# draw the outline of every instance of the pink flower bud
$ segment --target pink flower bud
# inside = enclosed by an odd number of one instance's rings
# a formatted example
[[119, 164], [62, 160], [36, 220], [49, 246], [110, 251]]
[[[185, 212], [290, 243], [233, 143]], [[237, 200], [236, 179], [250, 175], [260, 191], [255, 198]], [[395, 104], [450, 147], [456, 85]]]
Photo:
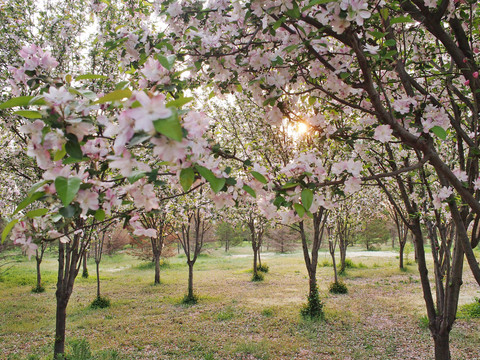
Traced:
[[469, 80], [466, 80], [464, 83], [465, 86], [468, 86], [470, 82]]
[[469, 62], [468, 61], [468, 58], [464, 58], [463, 61], [465, 63]]
[[476, 79], [477, 79], [479, 75], [478, 71], [475, 72], [471, 75]]

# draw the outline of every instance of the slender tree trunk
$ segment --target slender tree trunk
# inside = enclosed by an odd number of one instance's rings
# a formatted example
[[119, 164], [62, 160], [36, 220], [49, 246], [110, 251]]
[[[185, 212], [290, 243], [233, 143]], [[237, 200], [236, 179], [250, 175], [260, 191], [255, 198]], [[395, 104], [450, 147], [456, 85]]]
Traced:
[[406, 243], [401, 241], [399, 241], [399, 247], [400, 245], [399, 254], [399, 267], [400, 269], [404, 269], [404, 248]]
[[332, 260], [334, 272], [334, 277], [335, 283], [338, 283], [338, 279], [336, 263], [335, 256], [333, 252], [332, 256]]
[[261, 261], [261, 252], [259, 248], [257, 252], [258, 260], [258, 266], [260, 267], [262, 266]]
[[450, 332], [446, 331], [445, 332], [434, 335], [435, 360], [451, 360], [449, 345], [449, 333]]
[[155, 275], [154, 284], [160, 284], [160, 254], [156, 253], [154, 254], [155, 268]]
[[194, 263], [192, 262], [188, 262], [189, 271], [188, 286], [188, 296], [189, 298], [193, 298], [194, 297], [193, 288], [193, 267]]
[[83, 255], [83, 268], [82, 277], [84, 278], [88, 278], [88, 274], [87, 261], [87, 253], [86, 251]]
[[340, 253], [340, 258], [341, 264], [340, 273], [341, 273], [345, 272], [346, 266], [346, 255], [347, 245], [346, 240], [344, 240], [340, 239], [339, 247]]
[[56, 327], [54, 349], [54, 358], [57, 359], [63, 358], [63, 355], [65, 351], [65, 341], [66, 319], [66, 310], [68, 301], [63, 294], [59, 294], [61, 295], [57, 295], [56, 321]]
[[97, 298], [99, 298], [101, 297], [100, 292], [100, 286], [99, 269], [99, 261], [96, 261], [96, 268], [97, 284]]
[[317, 290], [316, 269], [316, 268], [314, 269], [310, 268], [308, 271], [309, 277], [309, 297], [313, 297]]
[[41, 271], [40, 266], [42, 261], [43, 260], [37, 257], [36, 260], [36, 270], [37, 286], [36, 284], [37, 289], [40, 289], [42, 285], [41, 284]]
[[253, 248], [254, 254], [253, 271], [254, 277], [257, 277], [258, 273], [257, 275], [257, 251], [258, 251], [256, 247], [254, 245]]

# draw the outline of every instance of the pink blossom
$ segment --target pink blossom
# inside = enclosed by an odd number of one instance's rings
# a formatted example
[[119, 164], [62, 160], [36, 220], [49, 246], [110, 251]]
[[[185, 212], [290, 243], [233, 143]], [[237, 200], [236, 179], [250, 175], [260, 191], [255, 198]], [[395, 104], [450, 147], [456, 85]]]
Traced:
[[468, 177], [465, 171], [464, 171], [460, 169], [454, 169], [452, 172], [459, 180], [463, 182], [467, 182], [468, 181]]
[[210, 119], [204, 114], [206, 113], [200, 112], [191, 111], [183, 118], [183, 123], [184, 127], [188, 132], [189, 137], [194, 138], [201, 137], [205, 132], [208, 128], [210, 123]]
[[172, 111], [165, 107], [165, 95], [157, 95], [150, 98], [144, 91], [136, 91], [135, 96], [136, 100], [139, 101], [142, 106], [127, 110], [129, 116], [135, 120], [134, 130], [139, 131], [144, 131], [148, 133], [155, 132], [153, 121], [166, 118], [172, 115]]
[[345, 181], [345, 189], [344, 189], [346, 194], [352, 194], [360, 190], [361, 188], [361, 184], [362, 182], [360, 178], [352, 177]]
[[390, 126], [391, 125], [379, 125], [375, 130], [375, 132], [373, 138], [378, 141], [385, 143], [391, 140], [391, 138], [393, 131]]
[[79, 190], [77, 194], [76, 199], [78, 201], [80, 206], [82, 210], [82, 214], [84, 217], [89, 209], [94, 210], [98, 210], [99, 208], [99, 204], [98, 193], [95, 192], [89, 189], [84, 189], [86, 190]]
[[44, 94], [44, 99], [49, 102], [53, 105], [62, 105], [74, 99], [74, 97], [66, 88], [62, 86], [62, 87], [58, 89], [54, 86], [50, 86], [49, 91], [48, 93]]

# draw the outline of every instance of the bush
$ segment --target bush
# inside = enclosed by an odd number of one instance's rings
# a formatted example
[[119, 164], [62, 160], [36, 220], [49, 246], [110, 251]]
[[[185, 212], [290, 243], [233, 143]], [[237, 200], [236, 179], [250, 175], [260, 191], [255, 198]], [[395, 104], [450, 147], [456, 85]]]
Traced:
[[259, 266], [258, 265], [257, 270], [262, 272], [264, 273], [268, 273], [269, 269], [269, 266], [267, 264], [263, 264]]
[[82, 278], [88, 278], [89, 276], [88, 269], [84, 269], [82, 273]]
[[110, 300], [108, 298], [104, 297], [98, 297], [91, 303], [90, 307], [93, 309], [101, 309], [106, 308], [111, 306]]
[[357, 267], [353, 262], [352, 260], [347, 258], [346, 260], [345, 258], [345, 268], [355, 268]]
[[420, 316], [419, 323], [420, 328], [425, 329], [429, 329], [429, 320], [427, 316], [425, 315], [421, 317]]
[[270, 308], [264, 308], [261, 313], [263, 316], [267, 317], [271, 317], [273, 316], [275, 312], [274, 309], [269, 307]]
[[71, 360], [93, 360], [94, 358], [92, 352], [91, 352], [89, 343], [84, 339], [80, 339], [82, 340], [76, 340], [72, 341], [70, 345], [71, 347], [71, 353], [67, 354], [66, 359]]
[[189, 305], [194, 305], [198, 303], [198, 297], [196, 295], [188, 296], [190, 295], [185, 295], [181, 302], [184, 305], [191, 306]]
[[320, 263], [317, 265], [320, 267], [332, 267], [333, 265], [333, 264], [330, 260], [326, 259], [325, 259]]
[[324, 304], [320, 301], [318, 290], [316, 287], [312, 294], [309, 295], [307, 302], [300, 311], [301, 315], [304, 319], [315, 320], [315, 321], [324, 319], [324, 313], [323, 308]]
[[45, 292], [45, 288], [42, 286], [34, 286], [36, 287], [32, 288], [31, 292], [34, 293], [41, 293]]
[[476, 318], [480, 318], [480, 299], [475, 297], [475, 301], [472, 303], [461, 306], [458, 312], [458, 317], [461, 318], [467, 319]]
[[261, 272], [257, 272], [256, 274], [254, 273], [252, 277], [251, 281], [255, 282], [259, 282], [264, 280], [264, 274]]
[[329, 287], [329, 292], [333, 294], [344, 294], [348, 293], [348, 289], [345, 283], [339, 281], [337, 282], [332, 282]]

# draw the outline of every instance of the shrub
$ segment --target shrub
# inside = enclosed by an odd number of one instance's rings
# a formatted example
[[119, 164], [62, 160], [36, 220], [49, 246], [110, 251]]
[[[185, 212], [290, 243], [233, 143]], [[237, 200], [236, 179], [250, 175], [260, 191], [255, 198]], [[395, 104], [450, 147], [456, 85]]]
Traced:
[[324, 320], [324, 313], [323, 308], [324, 304], [321, 301], [319, 297], [318, 289], [316, 288], [309, 296], [307, 302], [301, 310], [301, 315], [304, 319], [315, 320]]
[[329, 267], [333, 266], [333, 264], [330, 260], [326, 259], [325, 259], [317, 266], [322, 267]]
[[347, 258], [346, 260], [345, 258], [345, 268], [355, 268], [357, 267], [353, 262], [352, 260]]
[[427, 316], [425, 315], [421, 317], [420, 316], [419, 323], [420, 328], [424, 329], [428, 329], [429, 327], [429, 320]]
[[191, 306], [189, 305], [194, 305], [198, 303], [198, 297], [196, 295], [188, 296], [190, 295], [185, 295], [181, 302], [184, 305]]
[[256, 274], [254, 273], [252, 277], [251, 281], [255, 282], [259, 282], [264, 280], [264, 274], [261, 272], [257, 272]]
[[457, 315], [461, 318], [467, 319], [476, 318], [480, 318], [480, 299], [475, 297], [475, 301], [472, 303], [461, 306]]
[[46, 290], [45, 289], [44, 287], [40, 285], [41, 286], [36, 286], [33, 288], [32, 288], [31, 292], [34, 293], [42, 293]]
[[258, 265], [257, 270], [262, 272], [264, 273], [268, 273], [269, 269], [269, 266], [267, 264], [263, 264], [259, 266]]
[[90, 345], [89, 344], [85, 339], [80, 339], [82, 340], [76, 340], [72, 341], [70, 345], [71, 347], [71, 353], [66, 356], [66, 359], [71, 360], [93, 360], [93, 355], [90, 349]]
[[329, 292], [333, 294], [344, 294], [348, 293], [348, 289], [346, 285], [346, 284], [341, 281], [337, 281], [339, 282], [332, 282], [329, 287]]
[[88, 269], [84, 269], [82, 273], [82, 278], [88, 278], [89, 276]]
[[275, 312], [273, 308], [264, 308], [261, 313], [263, 316], [267, 317], [271, 317], [273, 316]]
[[110, 307], [111, 304], [109, 299], [105, 297], [98, 297], [91, 303], [90, 307], [93, 309], [100, 309]]

